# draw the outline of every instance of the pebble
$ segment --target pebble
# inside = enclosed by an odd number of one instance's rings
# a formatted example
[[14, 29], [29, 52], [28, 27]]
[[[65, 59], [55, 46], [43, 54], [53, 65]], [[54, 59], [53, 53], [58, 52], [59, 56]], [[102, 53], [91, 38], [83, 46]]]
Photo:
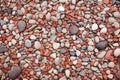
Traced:
[[93, 46], [88, 46], [88, 51], [93, 51], [94, 50]]
[[31, 35], [30, 38], [31, 40], [35, 40], [36, 38], [36, 36], [35, 35]]
[[85, 76], [86, 74], [86, 69], [83, 70], [79, 72], [81, 73], [78, 73], [82, 76]]
[[20, 76], [22, 69], [18, 66], [13, 66], [9, 72], [8, 71], [8, 76], [9, 78], [14, 80], [15, 79]]
[[14, 28], [14, 24], [9, 24], [8, 29], [11, 31], [13, 31]]
[[107, 77], [110, 79], [113, 79], [113, 74], [109, 74]]
[[61, 61], [59, 57], [57, 57], [56, 59], [55, 57], [54, 63], [57, 65], [59, 65]]
[[73, 50], [69, 52], [71, 56], [75, 56], [76, 55], [76, 51], [73, 51]]
[[62, 31], [62, 33], [66, 33], [67, 32], [66, 28], [63, 28]]
[[92, 26], [92, 30], [97, 30], [98, 28], [98, 26], [95, 22]]
[[82, 58], [83, 63], [84, 62], [87, 62], [91, 59], [87, 57], [83, 57], [85, 58]]
[[64, 76], [59, 79], [60, 80], [66, 80], [68, 79]]
[[57, 35], [53, 34], [50, 36], [51, 41], [54, 41], [57, 37]]
[[17, 42], [15, 39], [12, 39], [11, 41], [14, 46]]
[[114, 68], [113, 67], [115, 66], [114, 62], [110, 62], [108, 65], [108, 67]]
[[0, 43], [0, 53], [3, 53], [8, 51], [8, 49], [4, 44]]
[[19, 53], [17, 53], [17, 58], [20, 58], [21, 56], [21, 54]]
[[58, 9], [58, 11], [62, 12], [66, 11], [65, 10], [63, 6], [59, 6]]
[[70, 43], [69, 42], [65, 42], [65, 47], [68, 47], [66, 48], [70, 47]]
[[52, 16], [49, 18], [53, 21], [57, 22], [58, 21], [57, 17], [53, 16]]
[[18, 28], [20, 32], [23, 32], [25, 30], [26, 26], [26, 22], [24, 21], [19, 21], [18, 24]]
[[120, 79], [120, 69], [116, 74], [117, 78]]
[[107, 70], [106, 73], [109, 74], [110, 74], [110, 70]]
[[92, 67], [90, 68], [94, 71], [97, 71], [99, 69], [96, 67]]
[[70, 26], [69, 31], [72, 35], [76, 35], [78, 33], [79, 29], [77, 26]]
[[65, 70], [65, 74], [67, 78], [68, 77], [70, 76], [70, 70], [66, 69], [68, 70]]
[[114, 22], [113, 25], [115, 28], [120, 28], [120, 24], [118, 22]]
[[25, 40], [25, 46], [29, 48], [30, 47], [32, 46], [32, 42], [29, 40]]
[[32, 25], [34, 25], [36, 22], [36, 20], [32, 19], [30, 19], [28, 23]]
[[96, 44], [96, 48], [99, 50], [103, 50], [104, 49], [108, 46], [108, 42], [105, 40], [101, 41], [100, 42]]
[[39, 41], [35, 41], [34, 44], [35, 49], [39, 49], [41, 46], [41, 45]]
[[92, 16], [89, 14], [85, 14], [85, 18], [88, 19]]
[[54, 42], [53, 44], [53, 48], [56, 49], [58, 49], [60, 47], [60, 43], [58, 43]]
[[106, 52], [107, 51], [104, 51], [100, 52], [97, 56], [97, 58], [103, 58], [105, 56]]
[[113, 13], [114, 17], [120, 18], [120, 12], [116, 11], [118, 12], [115, 12]]
[[62, 32], [62, 27], [57, 27], [57, 32]]
[[107, 33], [107, 28], [105, 27], [101, 29], [100, 32], [101, 33]]
[[120, 56], [120, 48], [116, 48], [118, 49], [115, 49], [113, 55], [114, 53], [115, 58], [116, 57]]
[[48, 20], [49, 22], [51, 15], [51, 13], [49, 11], [46, 16], [46, 20]]
[[55, 54], [57, 53], [52, 53], [50, 56], [50, 57], [55, 59], [57, 55]]
[[116, 21], [113, 17], [109, 17], [108, 20], [111, 24], [112, 23], [116, 22]]
[[0, 20], [0, 25], [2, 26], [6, 24], [6, 21], [2, 20]]
[[48, 3], [47, 1], [43, 1], [41, 4], [41, 7], [45, 7], [49, 4]]
[[66, 52], [66, 49], [65, 48], [61, 48], [60, 50], [60, 54], [61, 52], [62, 54]]
[[76, 0], [72, 0], [72, 4], [75, 5], [76, 4]]

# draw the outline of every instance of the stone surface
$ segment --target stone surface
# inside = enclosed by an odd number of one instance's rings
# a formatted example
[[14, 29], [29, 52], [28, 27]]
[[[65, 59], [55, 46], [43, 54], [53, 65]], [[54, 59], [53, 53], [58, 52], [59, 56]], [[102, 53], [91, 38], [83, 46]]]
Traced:
[[8, 51], [8, 49], [4, 44], [0, 43], [0, 53], [3, 53]]
[[14, 80], [15, 79], [20, 76], [22, 69], [18, 66], [13, 66], [9, 72], [8, 71], [8, 76], [9, 78]]
[[112, 67], [112, 69], [115, 65], [114, 62], [110, 62], [108, 65], [108, 67]]
[[36, 36], [35, 35], [31, 35], [30, 38], [31, 40], [35, 40], [36, 38]]
[[120, 56], [120, 48], [116, 48], [118, 49], [115, 49], [113, 55], [114, 53], [115, 58], [116, 57]]
[[105, 40], [103, 41], [102, 41], [96, 44], [96, 48], [99, 50], [103, 50], [104, 49], [108, 46], [108, 42]]
[[19, 21], [18, 24], [18, 28], [20, 32], [23, 32], [25, 30], [26, 26], [26, 22], [24, 21]]
[[70, 70], [65, 70], [65, 74], [67, 78], [68, 77], [70, 76]]
[[58, 9], [58, 11], [62, 12], [65, 11], [64, 7], [63, 6], [59, 6]]
[[34, 25], [36, 22], [36, 20], [32, 19], [30, 19], [28, 23], [32, 25]]
[[116, 19], [112, 17], [109, 17], [108, 20], [111, 24], [112, 23], [116, 22]]
[[69, 31], [72, 35], [76, 35], [78, 33], [79, 29], [77, 26], [70, 26]]
[[101, 33], [106, 33], [107, 31], [107, 27], [106, 29], [105, 27], [101, 29], [100, 32]]

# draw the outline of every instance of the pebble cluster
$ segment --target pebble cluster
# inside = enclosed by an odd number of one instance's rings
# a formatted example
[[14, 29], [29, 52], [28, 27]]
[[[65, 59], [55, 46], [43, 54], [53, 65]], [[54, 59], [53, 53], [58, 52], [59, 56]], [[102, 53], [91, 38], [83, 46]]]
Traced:
[[8, 79], [16, 80], [14, 79], [21, 80], [78, 80], [120, 80], [120, 0], [0, 0], [0, 80], [10, 80]]

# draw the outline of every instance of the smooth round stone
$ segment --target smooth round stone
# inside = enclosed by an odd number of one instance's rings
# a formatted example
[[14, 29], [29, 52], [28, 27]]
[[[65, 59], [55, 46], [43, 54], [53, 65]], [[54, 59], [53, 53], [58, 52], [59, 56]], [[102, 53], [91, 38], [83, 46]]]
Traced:
[[114, 22], [113, 25], [115, 28], [120, 28], [120, 24], [118, 22]]
[[107, 70], [106, 73], [109, 74], [110, 74], [110, 70]]
[[51, 16], [50, 18], [51, 20], [56, 22], [57, 20], [58, 22], [58, 18], [54, 16]]
[[60, 53], [65, 53], [66, 51], [66, 49], [65, 48], [61, 48], [60, 51]]
[[18, 24], [18, 28], [20, 32], [23, 32], [25, 30], [26, 26], [26, 22], [24, 21], [19, 21]]
[[18, 66], [13, 66], [9, 72], [7, 73], [9, 78], [13, 80], [20, 76], [20, 75], [22, 71], [22, 69]]
[[26, 40], [25, 42], [25, 46], [29, 48], [30, 46], [31, 48], [32, 44], [30, 40]]
[[108, 67], [114, 68], [113, 67], [115, 66], [114, 62], [110, 62], [108, 65]]
[[74, 4], [76, 4], [76, 0], [72, 0], [72, 4], [76, 5]]
[[43, 1], [41, 4], [41, 7], [45, 7], [49, 4], [48, 3], [47, 1]]
[[46, 16], [46, 20], [48, 20], [49, 22], [51, 15], [52, 14], [48, 12]]
[[118, 49], [115, 49], [113, 54], [114, 54], [115, 57], [118, 57], [120, 54], [120, 48], [116, 48]]
[[69, 31], [72, 35], [76, 35], [78, 33], [79, 29], [77, 26], [70, 26]]
[[104, 49], [108, 46], [108, 42], [105, 40], [103, 41], [102, 41], [96, 44], [96, 48], [99, 50], [103, 50]]
[[120, 12], [114, 12], [113, 15], [118, 18], [120, 17]]
[[75, 56], [76, 54], [76, 52], [75, 51], [71, 51], [69, 52], [71, 56]]
[[49, 56], [52, 58], [56, 58], [57, 54], [56, 56], [56, 53], [53, 53]]
[[70, 70], [66, 69], [68, 70], [65, 70], [65, 74], [67, 78], [68, 77], [70, 76]]
[[69, 42], [65, 42], [65, 47], [70, 47], [70, 43]]
[[36, 36], [35, 35], [31, 35], [30, 38], [31, 40], [35, 40], [36, 38]]
[[58, 11], [62, 12], [65, 11], [64, 7], [63, 6], [59, 6], [58, 9]]
[[85, 14], [85, 18], [88, 19], [92, 16], [89, 14]]
[[110, 79], [113, 79], [113, 74], [109, 74], [107, 77]]
[[34, 25], [36, 22], [36, 20], [32, 19], [30, 19], [28, 23], [32, 25]]
[[57, 27], [57, 32], [62, 32], [62, 27]]
[[92, 46], [88, 46], [88, 51], [93, 51], [94, 49]]
[[8, 28], [11, 32], [14, 28], [14, 24], [9, 24]]
[[12, 39], [11, 41], [14, 46], [17, 42], [15, 39]]
[[106, 29], [105, 27], [101, 29], [100, 32], [101, 33], [106, 33], [107, 31], [107, 27]]
[[98, 28], [98, 26], [95, 22], [92, 26], [92, 30], [97, 30]]
[[56, 49], [58, 49], [60, 47], [60, 43], [58, 43], [54, 42], [53, 44], [53, 48]]
[[41, 45], [39, 41], [35, 41], [34, 44], [35, 49], [39, 49], [41, 46]]

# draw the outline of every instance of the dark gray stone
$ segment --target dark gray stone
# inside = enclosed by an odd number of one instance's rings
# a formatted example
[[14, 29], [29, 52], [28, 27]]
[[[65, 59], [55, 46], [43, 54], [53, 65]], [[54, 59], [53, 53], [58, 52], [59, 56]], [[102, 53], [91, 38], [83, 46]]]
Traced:
[[71, 51], [69, 52], [71, 56], [76, 56], [76, 51]]
[[13, 66], [9, 72], [8, 71], [8, 76], [9, 78], [14, 80], [15, 79], [20, 76], [20, 75], [22, 71], [21, 67], [17, 66]]
[[60, 51], [60, 53], [65, 53], [66, 51], [66, 49], [65, 48], [61, 48]]
[[23, 32], [25, 30], [26, 26], [26, 25], [25, 21], [19, 21], [18, 24], [18, 28], [20, 32]]
[[108, 46], [108, 42], [105, 40], [103, 41], [102, 41], [96, 44], [96, 48], [99, 50], [103, 50]]
[[0, 44], [0, 53], [3, 53], [8, 51], [8, 49], [4, 44]]

